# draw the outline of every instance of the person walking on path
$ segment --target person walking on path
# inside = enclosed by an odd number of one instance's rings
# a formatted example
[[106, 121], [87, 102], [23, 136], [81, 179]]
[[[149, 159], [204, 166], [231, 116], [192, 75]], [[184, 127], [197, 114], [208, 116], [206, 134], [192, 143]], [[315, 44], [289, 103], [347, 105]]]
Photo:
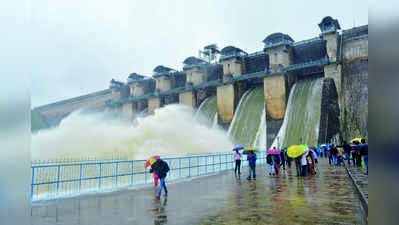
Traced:
[[283, 166], [283, 170], [285, 170], [286, 159], [285, 156], [286, 158], [285, 149], [283, 148], [280, 153], [281, 161]]
[[350, 162], [350, 158], [351, 148], [349, 144], [345, 141], [343, 141], [343, 145], [339, 146], [336, 147], [342, 147], [344, 151], [346, 160], [347, 160], [349, 167], [351, 163]]
[[302, 171], [300, 170], [302, 170], [301, 165], [301, 156], [299, 156], [294, 159], [297, 173], [297, 177], [301, 176], [302, 175]]
[[240, 153], [239, 154], [239, 150], [235, 150], [237, 151], [234, 154], [235, 168], [234, 172], [235, 170], [235, 174], [237, 174], [237, 170], [238, 170], [238, 174], [242, 174], [240, 172], [241, 163], [241, 159], [242, 157]]
[[249, 151], [249, 153], [247, 157], [248, 162], [249, 166], [249, 173], [247, 179], [250, 180], [251, 180], [251, 174], [252, 172], [252, 176], [255, 181], [256, 179], [256, 175], [255, 171], [256, 163], [257, 158], [255, 153], [253, 152], [255, 151]]
[[332, 157], [333, 161], [333, 165], [337, 166], [338, 164], [337, 158], [338, 154], [338, 151], [335, 145], [332, 145], [331, 149], [330, 147], [330, 153]]
[[156, 162], [151, 165], [150, 173], [154, 172], [159, 178], [160, 180], [160, 188], [158, 193], [158, 197], [160, 197], [162, 192], [162, 189], [164, 189], [166, 196], [168, 193], [168, 192], [165, 181], [166, 176], [170, 169], [168, 165], [165, 161], [161, 159], [157, 159]]
[[287, 162], [288, 168], [291, 168], [291, 164], [292, 158], [288, 156], [287, 152], [287, 148], [285, 146], [284, 150], [284, 154]]
[[268, 173], [269, 171], [269, 176], [273, 176], [271, 175], [275, 176], [274, 165], [275, 164], [274, 160], [274, 156], [270, 154], [269, 153], [266, 157], [266, 161], [269, 166]]
[[361, 144], [362, 142], [360, 149], [360, 153], [362, 157], [363, 155], [363, 159], [366, 166], [366, 175], [368, 175], [368, 145], [365, 141], [365, 139], [361, 139]]
[[309, 174], [314, 175], [316, 174], [315, 168], [315, 164], [314, 159], [315, 161], [315, 156], [311, 153], [313, 152], [309, 152], [306, 157], [307, 163], [307, 169]]
[[279, 155], [274, 155], [274, 168], [276, 176], [278, 176], [279, 172], [279, 168], [280, 162]]
[[355, 144], [357, 146], [355, 146], [356, 151], [355, 158], [356, 156], [357, 164], [355, 164], [359, 167], [361, 167], [362, 161], [361, 154], [360, 149], [361, 151], [361, 146], [359, 145], [359, 141], [356, 141]]
[[303, 154], [301, 158], [301, 166], [302, 176], [306, 176], [307, 174], [307, 160], [306, 158], [307, 154]]
[[159, 186], [158, 185], [158, 181], [159, 177], [157, 176], [155, 172], [153, 172], [154, 184], [155, 187]]

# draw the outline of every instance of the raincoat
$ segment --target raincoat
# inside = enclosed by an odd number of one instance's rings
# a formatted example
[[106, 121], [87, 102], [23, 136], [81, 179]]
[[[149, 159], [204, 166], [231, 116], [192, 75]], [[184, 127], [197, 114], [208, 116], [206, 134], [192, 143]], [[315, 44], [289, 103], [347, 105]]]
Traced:
[[155, 172], [155, 173], [160, 179], [166, 177], [166, 176], [170, 169], [167, 163], [161, 159], [157, 159], [157, 160], [153, 165], [151, 168], [150, 173]]

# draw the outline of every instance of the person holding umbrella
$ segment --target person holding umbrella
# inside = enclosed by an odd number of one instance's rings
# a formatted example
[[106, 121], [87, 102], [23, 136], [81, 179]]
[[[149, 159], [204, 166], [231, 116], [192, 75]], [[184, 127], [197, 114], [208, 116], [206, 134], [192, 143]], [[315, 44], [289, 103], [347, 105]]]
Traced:
[[251, 174], [252, 172], [253, 179], [256, 180], [256, 175], [255, 171], [256, 165], [256, 161], [257, 159], [256, 154], [255, 154], [253, 149], [248, 149], [249, 153], [247, 157], [248, 162], [249, 166], [249, 173], [247, 179], [247, 180], [251, 180]]
[[[153, 164], [157, 159], [161, 158], [160, 157], [159, 155], [155, 155], [151, 157], [149, 157], [151, 158], [147, 160], [144, 167], [146, 168], [150, 166], [152, 161]], [[154, 184], [155, 187], [158, 186], [158, 179], [159, 179], [157, 175], [156, 176], [155, 172], [153, 172]]]
[[162, 192], [162, 189], [164, 189], [166, 197], [168, 193], [168, 192], [165, 181], [166, 176], [170, 169], [167, 162], [159, 158], [154, 162], [153, 160], [151, 166], [150, 173], [154, 173], [153, 172], [159, 177], [160, 181], [160, 188], [158, 193], [158, 197], [160, 197]]

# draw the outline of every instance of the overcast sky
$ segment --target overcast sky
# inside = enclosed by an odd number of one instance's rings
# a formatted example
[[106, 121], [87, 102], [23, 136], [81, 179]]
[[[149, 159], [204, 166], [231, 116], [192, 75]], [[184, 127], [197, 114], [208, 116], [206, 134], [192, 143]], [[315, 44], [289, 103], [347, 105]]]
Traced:
[[179, 1], [175, 0], [161, 1], [140, 1], [70, 0], [66, 1], [36, 0], [31, 2], [28, 15], [32, 28], [33, 47], [31, 52], [34, 57], [31, 79], [31, 101], [32, 107], [38, 106], [108, 88], [109, 82], [112, 78], [125, 82], [129, 74], [133, 72], [150, 76], [154, 67], [161, 64], [178, 70], [182, 70], [182, 61], [189, 56], [197, 56], [199, 49], [208, 44], [215, 43], [221, 48], [231, 44], [249, 53], [262, 50], [263, 46], [262, 40], [268, 35], [275, 32], [287, 33], [296, 41], [316, 37], [320, 32], [317, 25], [325, 15], [338, 19], [342, 29], [368, 24], [368, 7], [366, 1], [309, 1], [243, 1], [223, 0]]

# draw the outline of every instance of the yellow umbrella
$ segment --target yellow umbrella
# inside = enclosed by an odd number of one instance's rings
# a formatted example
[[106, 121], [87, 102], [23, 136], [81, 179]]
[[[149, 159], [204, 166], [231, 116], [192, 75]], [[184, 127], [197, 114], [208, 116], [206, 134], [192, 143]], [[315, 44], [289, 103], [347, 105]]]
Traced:
[[249, 147], [247, 148], [242, 149], [245, 151], [250, 151], [259, 152], [259, 149], [251, 147]]
[[290, 146], [287, 150], [287, 155], [290, 157], [295, 157], [293, 158], [300, 156], [304, 151], [303, 147], [299, 145], [292, 145], [294, 146]]
[[362, 138], [355, 138], [351, 140], [352, 144], [354, 141], [358, 141], [360, 143]]

